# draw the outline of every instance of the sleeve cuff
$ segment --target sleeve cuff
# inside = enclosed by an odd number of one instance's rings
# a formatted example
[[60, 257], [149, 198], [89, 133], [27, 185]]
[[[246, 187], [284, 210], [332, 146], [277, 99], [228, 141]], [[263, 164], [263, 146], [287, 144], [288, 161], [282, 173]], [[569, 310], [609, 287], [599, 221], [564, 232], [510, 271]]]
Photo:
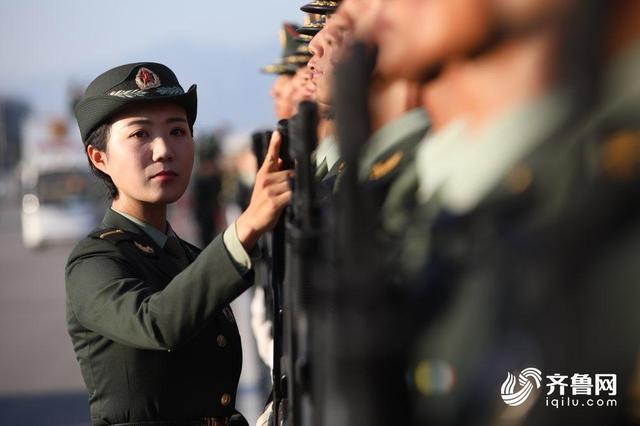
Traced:
[[226, 248], [238, 270], [242, 274], [247, 273], [252, 267], [252, 262], [251, 258], [242, 245], [239, 239], [236, 228], [236, 223], [235, 221], [223, 232], [223, 241]]

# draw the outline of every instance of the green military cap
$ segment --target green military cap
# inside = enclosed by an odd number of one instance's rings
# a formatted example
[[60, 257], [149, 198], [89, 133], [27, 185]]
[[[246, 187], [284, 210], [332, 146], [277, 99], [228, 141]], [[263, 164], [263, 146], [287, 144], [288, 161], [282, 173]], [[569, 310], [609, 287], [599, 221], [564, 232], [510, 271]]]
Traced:
[[324, 26], [326, 22], [324, 15], [317, 14], [313, 13], [314, 14], [306, 14], [305, 17], [303, 26], [298, 28], [297, 31], [300, 35], [309, 36], [308, 41], [319, 32]]
[[265, 73], [274, 74], [295, 74], [295, 73], [299, 67], [295, 61], [286, 59], [297, 55], [297, 50], [299, 43], [295, 42], [299, 37], [297, 30], [298, 25], [291, 23], [284, 23], [280, 35], [280, 43], [282, 47], [282, 54], [281, 59], [273, 63], [262, 68], [261, 71]]
[[306, 42], [297, 41], [298, 45], [294, 53], [283, 58], [283, 62], [286, 64], [293, 64], [300, 68], [306, 66], [313, 54], [310, 52], [308, 43]]
[[305, 12], [323, 15], [327, 15], [335, 13], [341, 2], [341, 0], [315, 0], [303, 6], [300, 9]]
[[295, 40], [301, 43], [307, 43], [308, 45], [313, 38], [313, 36], [311, 35], [303, 34], [299, 34], [299, 36], [297, 40]]
[[189, 125], [193, 126], [197, 113], [197, 100], [196, 85], [192, 85], [186, 93], [183, 89], [172, 70], [163, 64], [148, 62], [140, 62], [118, 66], [103, 73], [93, 80], [87, 88], [83, 96], [77, 103], [74, 111], [80, 130], [83, 141], [100, 125], [106, 122], [114, 115], [132, 104], [143, 102], [162, 101], [177, 104], [185, 109]]

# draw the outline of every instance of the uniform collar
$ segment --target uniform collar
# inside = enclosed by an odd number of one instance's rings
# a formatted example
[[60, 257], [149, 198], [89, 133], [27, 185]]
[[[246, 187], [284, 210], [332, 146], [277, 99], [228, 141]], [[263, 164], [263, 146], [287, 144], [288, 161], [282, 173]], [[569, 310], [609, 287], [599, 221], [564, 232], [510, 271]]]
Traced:
[[327, 137], [328, 141], [325, 152], [325, 157], [328, 169], [331, 171], [340, 159], [340, 150], [339, 146], [336, 141], [336, 139], [332, 136]]
[[152, 225], [142, 221], [132, 216], [111, 207], [110, 210], [124, 217], [132, 222], [136, 225], [149, 237], [160, 247], [163, 248], [166, 243], [168, 236], [177, 236], [167, 221], [167, 233], [161, 231], [157, 228]]
[[530, 153], [564, 122], [568, 113], [568, 98], [560, 93], [549, 93], [519, 107], [514, 107], [488, 125], [478, 134], [470, 134], [464, 121], [457, 122], [432, 137], [426, 138], [418, 149], [416, 164], [419, 184], [418, 199], [424, 203], [436, 199], [441, 206], [457, 214], [463, 214], [475, 208], [488, 194], [507, 172]]
[[360, 180], [366, 180], [373, 165], [381, 155], [391, 149], [397, 144], [405, 140], [408, 136], [417, 132], [426, 132], [430, 124], [430, 121], [425, 111], [421, 108], [416, 108], [387, 124], [382, 127], [372, 135], [364, 150], [359, 169]]
[[615, 116], [622, 120], [629, 119], [634, 123], [636, 122], [637, 112], [640, 107], [640, 80], [638, 77], [640, 74], [640, 40], [633, 43], [618, 54], [611, 62], [606, 70], [604, 78], [603, 97], [597, 113], [601, 116]]
[[334, 145], [336, 145], [334, 137], [330, 135], [321, 140], [318, 145], [317, 149], [315, 151], [315, 160], [316, 168], [320, 166], [323, 161], [328, 162], [327, 157], [328, 151], [330, 151]]

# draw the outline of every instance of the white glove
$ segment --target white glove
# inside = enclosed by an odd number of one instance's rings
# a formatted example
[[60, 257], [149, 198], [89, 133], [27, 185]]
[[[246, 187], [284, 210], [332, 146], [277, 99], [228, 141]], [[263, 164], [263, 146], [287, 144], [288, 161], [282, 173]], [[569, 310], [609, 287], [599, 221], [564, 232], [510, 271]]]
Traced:
[[273, 369], [273, 354], [272, 321], [268, 320], [266, 316], [265, 297], [264, 289], [260, 287], [256, 287], [250, 307], [251, 315], [251, 326], [256, 342], [258, 353], [262, 361], [271, 369]]
[[272, 408], [273, 402], [271, 402], [266, 408], [264, 412], [262, 414], [258, 419], [256, 423], [256, 426], [268, 426], [271, 424], [271, 420]]

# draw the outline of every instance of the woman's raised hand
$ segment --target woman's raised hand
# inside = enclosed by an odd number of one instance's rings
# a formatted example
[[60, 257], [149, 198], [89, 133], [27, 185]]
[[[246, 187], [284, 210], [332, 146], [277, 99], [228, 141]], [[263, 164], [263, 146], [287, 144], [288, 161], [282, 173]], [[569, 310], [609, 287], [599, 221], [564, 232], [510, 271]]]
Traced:
[[252, 195], [248, 208], [240, 216], [235, 223], [239, 239], [243, 246], [248, 251], [252, 248], [263, 233], [273, 229], [280, 215], [290, 200], [292, 192], [290, 187], [289, 180], [293, 175], [293, 170], [282, 170], [282, 161], [279, 157], [282, 140], [279, 132], [274, 132], [264, 161], [257, 173]]

